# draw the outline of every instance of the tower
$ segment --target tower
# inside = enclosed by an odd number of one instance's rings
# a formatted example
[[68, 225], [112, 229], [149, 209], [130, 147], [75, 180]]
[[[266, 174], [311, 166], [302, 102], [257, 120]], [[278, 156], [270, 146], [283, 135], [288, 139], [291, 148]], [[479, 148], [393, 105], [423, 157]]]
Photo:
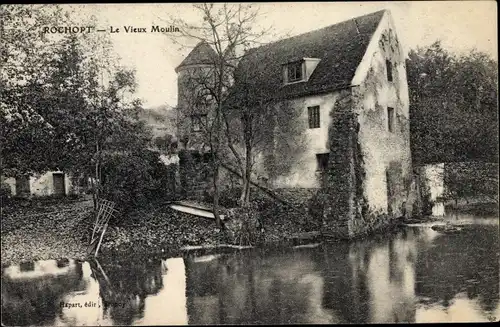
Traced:
[[188, 55], [175, 70], [178, 76], [178, 93], [177, 116], [177, 124], [176, 128], [181, 147], [202, 150], [203, 146], [203, 133], [210, 111], [210, 101], [212, 96], [208, 90], [214, 81], [214, 64], [217, 56], [216, 53], [206, 41], [201, 41]]
[[211, 184], [210, 154], [208, 151], [206, 127], [211, 111], [213, 102], [211, 98], [210, 89], [214, 82], [214, 72], [216, 53], [207, 42], [202, 41], [194, 48], [175, 70], [178, 76], [178, 102], [176, 110], [176, 131], [179, 142], [179, 167], [182, 195], [188, 198], [202, 199]]

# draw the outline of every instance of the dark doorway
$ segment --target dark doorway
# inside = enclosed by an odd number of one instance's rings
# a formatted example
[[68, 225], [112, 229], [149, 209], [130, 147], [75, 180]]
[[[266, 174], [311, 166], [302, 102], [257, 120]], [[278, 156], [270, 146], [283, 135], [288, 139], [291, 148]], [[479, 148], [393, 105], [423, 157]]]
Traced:
[[64, 173], [53, 173], [53, 179], [54, 191], [54, 195], [59, 196], [64, 196], [65, 194], [65, 177]]
[[30, 180], [29, 176], [22, 176], [16, 178], [16, 195], [19, 196], [29, 196], [31, 192], [30, 191]]
[[404, 192], [402, 171], [402, 167], [400, 162], [391, 162], [386, 170], [386, 184], [387, 188], [386, 190], [387, 194], [388, 208], [388, 214], [391, 216], [396, 215], [400, 215], [401, 205], [402, 196]]

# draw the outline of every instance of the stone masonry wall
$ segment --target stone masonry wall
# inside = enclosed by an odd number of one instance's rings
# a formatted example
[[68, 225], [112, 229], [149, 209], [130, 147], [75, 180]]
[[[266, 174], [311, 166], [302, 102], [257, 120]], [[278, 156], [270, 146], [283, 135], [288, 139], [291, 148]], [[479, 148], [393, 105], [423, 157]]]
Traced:
[[322, 182], [322, 187], [317, 196], [312, 202], [317, 206], [316, 213], [320, 213], [321, 224], [323, 233], [336, 238], [350, 238], [349, 221], [352, 220], [355, 191], [354, 151], [353, 146], [355, 130], [355, 118], [352, 111], [352, 101], [350, 92], [343, 92], [339, 98], [336, 105], [336, 110], [331, 112], [331, 123], [329, 127], [329, 142], [330, 152], [328, 168]]
[[184, 198], [201, 200], [205, 197], [206, 193], [210, 191], [212, 184], [212, 172], [210, 164], [205, 158], [196, 151], [192, 150], [181, 150], [179, 153], [179, 167], [180, 187], [179, 194], [181, 198]]
[[[395, 223], [398, 218], [412, 214], [413, 204], [416, 200], [416, 184], [414, 179], [411, 159], [409, 129], [410, 123], [408, 89], [404, 56], [391, 19], [387, 18], [381, 24], [381, 33], [376, 40], [377, 46], [367, 59], [368, 72], [360, 84], [352, 88], [352, 108], [356, 117], [357, 131], [353, 136], [355, 138], [354, 157], [356, 177], [356, 193], [354, 206], [355, 210], [349, 225], [350, 236], [365, 234]], [[392, 79], [388, 76], [391, 71]]]

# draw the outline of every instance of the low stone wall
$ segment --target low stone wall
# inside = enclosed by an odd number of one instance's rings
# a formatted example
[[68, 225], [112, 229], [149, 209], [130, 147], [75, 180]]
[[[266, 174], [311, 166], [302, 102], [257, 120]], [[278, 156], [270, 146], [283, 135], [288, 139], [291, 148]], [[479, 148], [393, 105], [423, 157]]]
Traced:
[[456, 205], [459, 203], [498, 203], [498, 187], [499, 183], [498, 172], [498, 163], [476, 162], [451, 162], [447, 163], [428, 164], [416, 168], [419, 179], [419, 188], [422, 211], [422, 215], [428, 215], [439, 216], [445, 214], [445, 205], [450, 204]]
[[179, 157], [179, 175], [180, 183], [178, 193], [182, 198], [187, 198], [191, 199], [202, 200], [210, 190], [212, 186], [212, 175], [213, 173], [211, 167], [209, 154], [202, 154], [196, 151], [188, 150], [181, 150], [178, 155]]

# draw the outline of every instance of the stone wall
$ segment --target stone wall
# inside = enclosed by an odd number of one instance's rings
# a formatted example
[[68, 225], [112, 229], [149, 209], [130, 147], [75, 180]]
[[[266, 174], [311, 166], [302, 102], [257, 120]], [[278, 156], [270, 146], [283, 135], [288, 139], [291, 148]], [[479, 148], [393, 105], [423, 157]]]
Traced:
[[[386, 16], [381, 22], [379, 27], [360, 66], [367, 68], [363, 78], [354, 78], [360, 83], [340, 95], [331, 116], [329, 135], [330, 158], [327, 176], [324, 180], [323, 189], [314, 201], [323, 206], [322, 215], [323, 232], [337, 238], [350, 238], [369, 233], [390, 225], [399, 217], [411, 215], [416, 196], [416, 186], [413, 175], [409, 142], [409, 103], [404, 56], [390, 16]], [[388, 76], [388, 64], [392, 70], [392, 81]], [[389, 107], [393, 110], [392, 119], [390, 113]]]
[[179, 193], [180, 197], [184, 198], [202, 200], [212, 187], [212, 171], [209, 154], [203, 154], [197, 151], [189, 150], [180, 150], [178, 154], [179, 158], [179, 178], [180, 182]]
[[[404, 55], [391, 18], [388, 14], [381, 22], [379, 28], [372, 41], [375, 46], [370, 48], [362, 64], [367, 67], [365, 78], [352, 89], [352, 107], [356, 122], [356, 130], [353, 143], [355, 173], [356, 177], [354, 211], [349, 224], [349, 235], [353, 236], [368, 233], [393, 223], [398, 218], [411, 215], [416, 197], [416, 184], [414, 178], [411, 158], [409, 124], [410, 126], [408, 88]], [[392, 78], [388, 77], [391, 70]]]
[[[33, 176], [29, 176], [30, 195], [35, 196], [50, 196], [55, 194], [53, 179], [53, 173], [64, 173], [60, 171], [51, 171], [41, 174], [34, 174]], [[78, 189], [71, 175], [67, 174], [64, 174], [65, 195], [76, 193]], [[11, 195], [20, 195], [17, 191], [16, 183], [16, 179], [12, 177], [7, 178], [2, 178], [2, 182], [8, 185], [11, 190]]]
[[[321, 188], [321, 178], [318, 168], [316, 154], [329, 153], [329, 145], [328, 130], [331, 123], [331, 113], [337, 109], [336, 105], [339, 92], [331, 92], [331, 93], [308, 96], [283, 102], [277, 110], [277, 124], [274, 135], [273, 162], [269, 161], [257, 164], [258, 175], [262, 175], [265, 171], [261, 166], [265, 167], [274, 164], [275, 168], [269, 175], [269, 181], [274, 188]], [[320, 116], [320, 128], [308, 128], [308, 107], [319, 106]]]

